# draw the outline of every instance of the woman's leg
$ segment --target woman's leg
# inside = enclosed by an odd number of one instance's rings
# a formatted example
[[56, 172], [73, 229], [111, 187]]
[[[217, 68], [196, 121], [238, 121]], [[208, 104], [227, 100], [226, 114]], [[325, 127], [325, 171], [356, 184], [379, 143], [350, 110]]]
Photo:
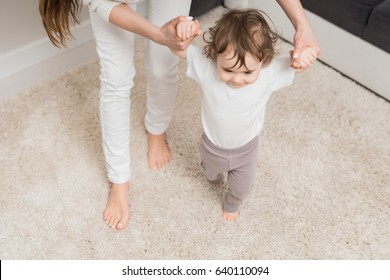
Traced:
[[134, 42], [134, 35], [103, 20], [96, 14], [91, 11], [90, 16], [95, 38], [97, 50], [100, 60], [100, 78], [101, 82], [100, 97], [100, 117], [104, 152], [108, 177], [112, 184], [111, 187], [107, 205], [103, 215], [107, 224], [113, 228], [122, 229], [127, 225], [130, 216], [128, 202], [128, 192], [130, 176], [130, 162], [129, 145], [130, 137], [129, 133], [130, 111], [130, 91], [133, 85], [133, 78], [135, 74], [135, 70], [133, 64]]
[[[158, 169], [164, 166], [170, 159], [170, 153], [165, 140], [165, 133], [172, 119], [177, 92], [178, 76], [178, 68], [179, 58], [174, 55], [168, 48], [149, 41], [146, 53], [146, 65], [148, 76], [147, 99], [147, 112], [145, 118], [145, 124], [149, 139], [148, 162], [149, 168]], [[188, 15], [190, 10], [191, 0], [149, 0], [148, 10], [148, 19], [153, 23], [159, 26], [180, 15]]]

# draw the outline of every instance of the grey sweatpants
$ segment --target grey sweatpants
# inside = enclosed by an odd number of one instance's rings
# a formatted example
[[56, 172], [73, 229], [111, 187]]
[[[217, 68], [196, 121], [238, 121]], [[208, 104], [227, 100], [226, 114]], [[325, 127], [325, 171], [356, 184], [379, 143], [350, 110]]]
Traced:
[[245, 198], [248, 196], [253, 187], [253, 182], [255, 178], [257, 159], [258, 136], [251, 140], [250, 142], [239, 148], [233, 149], [225, 149], [215, 146], [207, 137], [203, 132], [201, 138], [200, 145], [201, 165], [201, 169], [209, 181], [217, 181], [221, 178], [223, 173], [227, 171], [227, 191], [223, 203], [223, 210], [229, 213], [232, 213], [238, 211], [240, 206]]

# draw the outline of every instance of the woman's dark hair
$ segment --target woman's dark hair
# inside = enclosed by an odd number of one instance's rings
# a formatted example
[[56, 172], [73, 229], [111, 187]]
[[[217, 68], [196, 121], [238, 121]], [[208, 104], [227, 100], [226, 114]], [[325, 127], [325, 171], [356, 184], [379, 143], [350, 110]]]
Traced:
[[43, 24], [49, 38], [53, 44], [57, 47], [66, 46], [66, 41], [73, 37], [71, 33], [71, 26], [79, 23], [79, 18], [78, 18], [81, 7], [80, 0], [39, 0], [39, 9]]

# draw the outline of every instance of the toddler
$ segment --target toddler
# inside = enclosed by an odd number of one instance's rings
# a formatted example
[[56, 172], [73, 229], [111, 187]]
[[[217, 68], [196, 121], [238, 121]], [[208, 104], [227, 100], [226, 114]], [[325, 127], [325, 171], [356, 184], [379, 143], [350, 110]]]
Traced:
[[[275, 45], [278, 39], [277, 34], [272, 31], [265, 18], [263, 12], [253, 9], [239, 10], [235, 9], [227, 11], [203, 36], [205, 43], [203, 50], [192, 45], [183, 51], [172, 51], [178, 56], [187, 60], [187, 75], [199, 83], [203, 93], [202, 116], [203, 133], [200, 142], [201, 169], [210, 182], [218, 184], [224, 181], [223, 173], [227, 173], [227, 190], [223, 202], [222, 219], [228, 221], [234, 221], [240, 216], [239, 208], [252, 189], [257, 163], [257, 157], [258, 136], [263, 126], [266, 105], [271, 96], [272, 92], [292, 84], [295, 72], [301, 72], [291, 67], [292, 59], [288, 57], [282, 58], [275, 58], [276, 54]], [[192, 21], [182, 21], [177, 26], [177, 35], [184, 40], [191, 35], [196, 28], [196, 23]], [[309, 66], [316, 61], [317, 54], [312, 48], [304, 48], [298, 61]]]

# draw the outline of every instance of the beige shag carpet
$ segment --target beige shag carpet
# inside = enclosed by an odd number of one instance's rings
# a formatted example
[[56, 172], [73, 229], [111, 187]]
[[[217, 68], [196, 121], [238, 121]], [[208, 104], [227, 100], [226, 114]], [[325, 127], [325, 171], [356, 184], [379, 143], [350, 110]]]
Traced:
[[[101, 218], [108, 192], [98, 117], [99, 67], [95, 61], [11, 99], [0, 102], [0, 259], [390, 259], [390, 104], [322, 63], [318, 62], [307, 72], [297, 75], [294, 85], [275, 93], [269, 102], [264, 129], [260, 137], [258, 167], [254, 190], [242, 208], [239, 222], [227, 224], [220, 219], [223, 188], [208, 184], [199, 169], [198, 141], [201, 133], [200, 112], [201, 93], [196, 83], [185, 76], [185, 62], [181, 63], [180, 86], [174, 119], [167, 134], [173, 155], [171, 163], [159, 172], [147, 169], [147, 142], [143, 122], [145, 111], [145, 72], [143, 66], [143, 39], [137, 38], [136, 66], [138, 70], [132, 95], [131, 123], [132, 185], [130, 194], [132, 218], [127, 229], [119, 232], [106, 226]], [[224, 8], [218, 8], [201, 17], [203, 29], [214, 22]], [[286, 51], [290, 48], [284, 42], [281, 47]]]

